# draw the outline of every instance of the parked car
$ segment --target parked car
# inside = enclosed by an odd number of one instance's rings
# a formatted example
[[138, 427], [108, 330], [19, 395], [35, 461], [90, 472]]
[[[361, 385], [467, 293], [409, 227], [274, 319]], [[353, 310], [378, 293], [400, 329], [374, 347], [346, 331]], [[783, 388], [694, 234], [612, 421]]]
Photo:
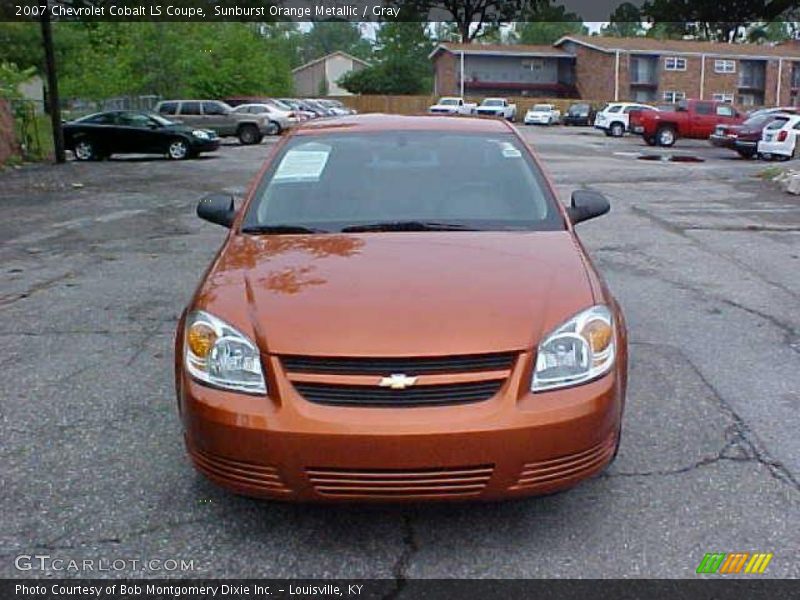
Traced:
[[319, 117], [326, 117], [335, 116], [335, 114], [330, 108], [325, 106], [318, 101], [313, 99], [303, 99], [302, 101], [305, 107], [309, 110], [313, 112]]
[[678, 138], [708, 139], [719, 124], [738, 124], [744, 121], [744, 116], [730, 104], [720, 102], [690, 99], [679, 101], [675, 111], [643, 111], [637, 114], [632, 118], [631, 127], [633, 132], [640, 134], [648, 145], [672, 146]]
[[316, 101], [329, 109], [334, 116], [344, 116], [358, 113], [356, 111], [346, 106], [341, 101], [330, 99], [320, 99]]
[[762, 139], [757, 143], [757, 151], [760, 156], [768, 159], [777, 157], [786, 160], [797, 157], [800, 153], [800, 148], [797, 142], [797, 137], [800, 132], [800, 115], [788, 115], [788, 119], [775, 119], [763, 129]]
[[485, 98], [482, 102], [476, 109], [477, 115], [501, 117], [513, 122], [516, 118], [517, 109], [516, 104], [510, 103], [504, 98]]
[[315, 118], [318, 116], [315, 112], [308, 110], [304, 106], [302, 102], [296, 99], [286, 98], [280, 98], [279, 101], [285, 105], [289, 106], [301, 120], [307, 120]]
[[298, 124], [299, 120], [292, 111], [279, 110], [275, 105], [263, 103], [253, 103], [249, 104], [242, 104], [233, 109], [233, 114], [242, 114], [253, 115], [259, 117], [264, 115], [268, 116], [270, 123], [267, 132], [268, 135], [278, 135], [283, 131]]
[[478, 104], [465, 102], [464, 98], [456, 97], [441, 97], [437, 103], [429, 107], [428, 112], [433, 114], [454, 115], [470, 115], [475, 114]]
[[193, 158], [204, 152], [211, 152], [217, 150], [220, 144], [219, 138], [214, 131], [196, 128], [173, 122], [155, 113], [135, 111], [112, 111], [92, 114], [67, 123], [62, 126], [65, 147], [73, 152], [77, 160], [84, 161], [105, 159], [114, 154], [149, 153], [166, 155], [169, 159], [178, 160]]
[[626, 102], [615, 102], [608, 104], [596, 114], [594, 122], [594, 127], [602, 130], [607, 136], [620, 137], [624, 135], [626, 131], [629, 131], [629, 119], [631, 111], [639, 111], [642, 113], [647, 113], [658, 110], [654, 107], [646, 104]]
[[533, 124], [550, 125], [558, 123], [561, 115], [559, 110], [552, 104], [534, 104], [526, 113], [524, 119], [524, 124], [529, 125]]
[[576, 103], [571, 105], [570, 105], [562, 120], [564, 125], [589, 126], [593, 124], [595, 114], [590, 104], [586, 103]]
[[172, 100], [159, 102], [156, 107], [156, 112], [192, 127], [214, 130], [220, 137], [237, 137], [242, 144], [255, 144], [260, 143], [264, 136], [269, 134], [276, 128], [268, 115], [256, 115], [233, 112], [233, 108], [224, 102], [212, 100]]
[[296, 128], [271, 157], [239, 209], [227, 194], [206, 197], [196, 209], [200, 217], [230, 230], [179, 321], [175, 341], [176, 392], [186, 448], [197, 469], [215, 482], [241, 494], [295, 501], [381, 502], [510, 498], [565, 489], [602, 471], [614, 459], [619, 445], [627, 376], [627, 338], [622, 312], [574, 233], [575, 224], [608, 212], [610, 203], [598, 192], [577, 189], [568, 208], [561, 205], [539, 162], [520, 135], [499, 120], [371, 115], [350, 117], [345, 136], [336, 120]]
[[762, 137], [764, 128], [775, 120], [787, 121], [789, 114], [770, 112], [756, 112], [740, 125], [718, 125], [709, 140], [713, 146], [727, 148], [734, 150], [744, 158], [753, 158], [757, 153], [757, 146]]

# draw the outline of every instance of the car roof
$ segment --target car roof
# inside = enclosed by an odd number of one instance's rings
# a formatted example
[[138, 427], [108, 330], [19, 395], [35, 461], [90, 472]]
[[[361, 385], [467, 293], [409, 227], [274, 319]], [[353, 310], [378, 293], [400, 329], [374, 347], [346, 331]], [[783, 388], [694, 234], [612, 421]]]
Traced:
[[412, 116], [374, 113], [345, 116], [330, 120], [311, 121], [299, 127], [295, 135], [310, 135], [332, 133], [339, 131], [358, 132], [393, 131], [403, 130], [416, 131], [446, 131], [470, 133], [498, 133], [511, 131], [511, 127], [503, 121], [476, 117], [461, 117], [430, 115], [422, 115]]

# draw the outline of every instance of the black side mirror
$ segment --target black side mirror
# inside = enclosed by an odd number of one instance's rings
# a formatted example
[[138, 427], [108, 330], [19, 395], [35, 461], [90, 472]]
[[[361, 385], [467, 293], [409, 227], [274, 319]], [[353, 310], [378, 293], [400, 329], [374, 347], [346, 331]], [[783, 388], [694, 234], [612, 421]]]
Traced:
[[197, 214], [200, 218], [215, 224], [230, 228], [233, 222], [235, 215], [234, 199], [232, 195], [221, 193], [216, 193], [205, 196], [201, 199], [197, 207]]
[[567, 210], [568, 215], [573, 225], [605, 214], [610, 211], [610, 204], [607, 198], [601, 193], [596, 191], [586, 189], [573, 191], [571, 198], [571, 205]]

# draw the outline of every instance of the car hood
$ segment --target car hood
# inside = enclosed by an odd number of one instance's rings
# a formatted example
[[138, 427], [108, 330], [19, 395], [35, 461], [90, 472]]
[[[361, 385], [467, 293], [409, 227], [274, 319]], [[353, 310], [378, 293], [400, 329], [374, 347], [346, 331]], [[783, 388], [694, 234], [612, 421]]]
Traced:
[[195, 306], [219, 316], [252, 337], [265, 352], [336, 356], [392, 356], [466, 354], [532, 348], [540, 337], [580, 310], [594, 303], [582, 251], [570, 232], [396, 232], [386, 233], [264, 236], [232, 235], [212, 266], [196, 298]]

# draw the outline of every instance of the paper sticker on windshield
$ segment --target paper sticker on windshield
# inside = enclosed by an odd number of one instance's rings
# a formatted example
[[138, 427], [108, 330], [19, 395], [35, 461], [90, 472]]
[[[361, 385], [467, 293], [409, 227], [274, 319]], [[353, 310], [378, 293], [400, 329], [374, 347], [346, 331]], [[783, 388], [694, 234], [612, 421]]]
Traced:
[[501, 146], [502, 150], [502, 155], [506, 158], [518, 158], [522, 156], [521, 152], [517, 149], [509, 142], [503, 142]]
[[329, 150], [300, 150], [294, 149], [288, 151], [284, 157], [274, 175], [274, 180], [313, 181], [318, 181], [325, 168], [330, 152]]

